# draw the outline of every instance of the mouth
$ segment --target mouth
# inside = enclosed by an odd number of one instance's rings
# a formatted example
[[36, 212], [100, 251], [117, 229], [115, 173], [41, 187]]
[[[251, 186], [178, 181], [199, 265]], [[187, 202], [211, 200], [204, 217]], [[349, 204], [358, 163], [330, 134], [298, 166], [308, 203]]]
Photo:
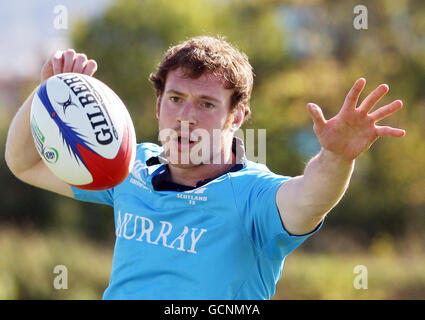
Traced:
[[178, 136], [176, 141], [180, 150], [180, 147], [187, 147], [191, 148], [194, 145], [199, 142], [198, 140], [190, 139], [185, 137], [179, 136]]

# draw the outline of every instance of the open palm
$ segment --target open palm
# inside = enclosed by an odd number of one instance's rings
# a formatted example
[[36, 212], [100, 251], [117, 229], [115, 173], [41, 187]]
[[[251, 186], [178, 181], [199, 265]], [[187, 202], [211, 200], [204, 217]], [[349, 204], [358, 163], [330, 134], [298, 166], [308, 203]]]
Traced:
[[321, 110], [318, 106], [312, 103], [306, 104], [314, 123], [314, 131], [322, 147], [347, 160], [353, 160], [366, 150], [381, 136], [397, 137], [401, 137], [405, 135], [405, 131], [401, 129], [384, 126], [376, 126], [377, 122], [389, 116], [402, 108], [402, 101], [398, 100], [377, 109], [373, 112], [369, 113], [378, 101], [389, 91], [389, 87], [384, 84], [380, 85], [366, 97], [360, 105], [356, 108], [358, 99], [366, 83], [365, 79], [362, 78], [357, 80], [347, 95], [343, 105], [339, 113], [334, 117], [328, 120], [325, 119]]

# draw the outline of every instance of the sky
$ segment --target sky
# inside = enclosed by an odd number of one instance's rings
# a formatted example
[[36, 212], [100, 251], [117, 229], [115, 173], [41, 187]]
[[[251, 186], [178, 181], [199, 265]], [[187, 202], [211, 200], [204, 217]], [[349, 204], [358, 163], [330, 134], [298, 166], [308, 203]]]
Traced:
[[[13, 1], [0, 1], [0, 54], [0, 79], [17, 78], [35, 78], [40, 71], [42, 63], [57, 49], [66, 49], [70, 46], [69, 35], [74, 23], [79, 19], [89, 19], [103, 12], [113, 0], [92, 0], [88, 1], [80, 0], [17, 0]], [[59, 19], [67, 14], [67, 29], [59, 28], [65, 26], [65, 20]]]

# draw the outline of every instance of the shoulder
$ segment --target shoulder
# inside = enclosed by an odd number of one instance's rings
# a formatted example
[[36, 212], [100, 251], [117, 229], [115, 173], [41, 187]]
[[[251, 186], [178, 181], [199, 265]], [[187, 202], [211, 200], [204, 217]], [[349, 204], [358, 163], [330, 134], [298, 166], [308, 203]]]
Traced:
[[265, 165], [260, 163], [256, 163], [248, 160], [244, 167], [240, 170], [235, 172], [230, 173], [231, 181], [235, 188], [242, 189], [255, 189], [259, 188], [263, 186], [268, 186], [276, 184], [280, 184], [286, 180], [290, 179], [290, 177], [274, 173]]
[[137, 154], [136, 158], [145, 162], [150, 158], [156, 156], [157, 156], [163, 151], [162, 147], [156, 144], [148, 142], [143, 142], [145, 143], [141, 143], [137, 144]]
[[164, 149], [162, 147], [154, 143], [148, 142], [144, 142], [142, 143], [138, 143], [137, 146], [137, 150], [144, 150], [149, 151], [160, 152]]
[[254, 161], [247, 160], [246, 166], [245, 167], [248, 171], [261, 173], [261, 172], [265, 173], [269, 173], [273, 174], [271, 171], [265, 164], [253, 162]]
[[256, 163], [249, 160], [248, 160], [242, 169], [231, 173], [231, 176], [240, 179], [254, 179], [265, 176], [270, 175], [274, 175], [274, 173], [265, 165], [260, 163]]

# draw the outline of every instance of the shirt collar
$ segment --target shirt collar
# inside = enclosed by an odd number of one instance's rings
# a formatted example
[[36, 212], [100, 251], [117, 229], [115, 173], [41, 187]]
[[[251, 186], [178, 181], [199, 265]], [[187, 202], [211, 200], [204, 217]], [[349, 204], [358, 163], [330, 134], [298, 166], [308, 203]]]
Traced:
[[[149, 166], [157, 165], [161, 164], [165, 166], [164, 170], [162, 170], [157, 174], [153, 176], [152, 181], [153, 188], [157, 191], [186, 191], [201, 187], [203, 185], [217, 178], [224, 174], [221, 174], [218, 176], [198, 181], [196, 187], [189, 186], [177, 184], [171, 181], [171, 175], [167, 164], [168, 162], [165, 156], [164, 150], [159, 155], [151, 157], [146, 161], [146, 165]], [[238, 171], [244, 167], [247, 161], [243, 142], [239, 137], [234, 137], [232, 143], [232, 151], [236, 157], [236, 164], [225, 173]]]

